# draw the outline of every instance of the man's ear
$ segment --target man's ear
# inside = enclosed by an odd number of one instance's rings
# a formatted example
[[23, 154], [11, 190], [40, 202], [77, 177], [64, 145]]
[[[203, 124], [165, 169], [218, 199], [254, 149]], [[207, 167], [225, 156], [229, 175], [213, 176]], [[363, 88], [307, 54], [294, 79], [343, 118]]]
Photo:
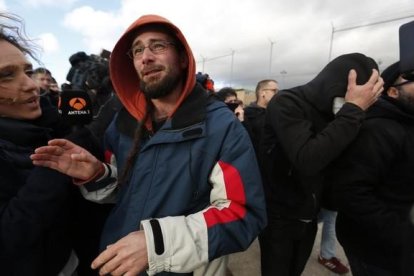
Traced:
[[387, 89], [387, 94], [389, 97], [397, 99], [399, 96], [399, 90], [395, 87], [389, 87], [388, 91]]

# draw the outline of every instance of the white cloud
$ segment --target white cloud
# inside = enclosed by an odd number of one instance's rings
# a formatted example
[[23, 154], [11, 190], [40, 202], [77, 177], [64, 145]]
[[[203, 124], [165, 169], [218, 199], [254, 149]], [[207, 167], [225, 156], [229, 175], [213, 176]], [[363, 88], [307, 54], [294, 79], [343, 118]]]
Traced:
[[45, 54], [48, 54], [57, 52], [59, 49], [59, 44], [58, 40], [54, 34], [50, 33], [43, 33], [39, 35], [39, 40], [41, 41], [38, 41], [39, 44], [42, 48]]
[[[328, 62], [332, 27], [336, 29], [353, 26], [360, 26], [385, 19], [393, 19], [413, 13], [411, 0], [385, 0], [379, 2], [375, 0], [319, 1], [298, 0], [285, 2], [269, 0], [256, 1], [246, 0], [184, 0], [178, 1], [158, 0], [156, 6], [152, 1], [134, 0], [122, 0], [120, 9], [109, 12], [86, 6], [75, 9], [64, 17], [64, 25], [72, 30], [81, 34], [85, 48], [96, 53], [102, 48], [111, 49], [123, 31], [140, 16], [146, 14], [158, 14], [169, 19], [181, 29], [190, 44], [197, 62], [198, 70], [204, 69], [216, 82], [228, 85], [254, 87], [258, 80], [270, 77], [282, 79], [285, 87], [302, 84], [308, 81]], [[384, 66], [389, 64], [398, 57], [398, 27], [410, 18], [367, 27], [359, 27], [349, 31], [335, 33], [332, 45], [332, 59], [340, 54], [358, 51], [382, 61]], [[272, 60], [270, 60], [270, 41], [275, 42], [272, 51]], [[282, 70], [288, 73], [281, 74]]]
[[[122, 0], [121, 17], [129, 21], [127, 26], [140, 15], [154, 13], [167, 17], [183, 31], [193, 50], [199, 71], [203, 69], [219, 83], [227, 83], [227, 85], [254, 86], [258, 80], [269, 77], [286, 80], [286, 87], [302, 84], [310, 80], [328, 62], [332, 26], [360, 25], [381, 20], [386, 17], [390, 19], [409, 14], [413, 15], [412, 4], [407, 0], [377, 2], [373, 0], [350, 0], [346, 2], [338, 1], [308, 1], [304, 0], [286, 1], [212, 0], [208, 1], [182, 0], [178, 9], [176, 1], [158, 0], [156, 5], [148, 1]], [[343, 53], [359, 51], [372, 56], [377, 60], [382, 59], [385, 66], [398, 56], [398, 27], [402, 21], [396, 21], [389, 24], [382, 24], [366, 28], [358, 28], [342, 34], [335, 34], [333, 42], [332, 58]], [[272, 58], [270, 62], [270, 41], [275, 42], [272, 51]], [[283, 71], [289, 72], [286, 74], [279, 74]], [[375, 2], [375, 9], [371, 8]]]
[[63, 22], [64, 26], [81, 34], [82, 35], [85, 46], [89, 51], [97, 53], [103, 48], [111, 50], [117, 38], [120, 34], [119, 19], [114, 14], [96, 10], [88, 6], [84, 6], [74, 10], [65, 16]]
[[5, 2], [5, 0], [0, 0], [0, 11], [7, 11], [8, 10], [7, 6]]
[[79, 0], [23, 0], [21, 1], [23, 5], [28, 5], [32, 7], [51, 6], [57, 6], [64, 7], [72, 5], [78, 1]]

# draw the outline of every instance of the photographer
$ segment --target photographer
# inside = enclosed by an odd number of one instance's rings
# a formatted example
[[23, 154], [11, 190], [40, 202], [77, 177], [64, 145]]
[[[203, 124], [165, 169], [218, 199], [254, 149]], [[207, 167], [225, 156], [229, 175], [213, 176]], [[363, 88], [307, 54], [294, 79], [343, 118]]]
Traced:
[[93, 120], [87, 126], [97, 138], [103, 137], [106, 129], [117, 111], [121, 108], [121, 103], [113, 90], [112, 83], [109, 76], [109, 67], [108, 60], [102, 56], [92, 55], [88, 56], [85, 52], [77, 52], [70, 57], [69, 60], [72, 66], [67, 75], [67, 79], [70, 83], [69, 89], [85, 91], [91, 99], [92, 105], [91, 107], [93, 116]]

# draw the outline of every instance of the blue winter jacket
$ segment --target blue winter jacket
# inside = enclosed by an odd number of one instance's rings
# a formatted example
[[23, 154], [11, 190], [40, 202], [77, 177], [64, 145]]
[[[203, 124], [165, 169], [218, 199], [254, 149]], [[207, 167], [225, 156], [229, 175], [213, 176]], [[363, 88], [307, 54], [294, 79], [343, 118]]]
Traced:
[[[107, 156], [116, 161], [119, 172], [123, 170], [125, 161], [133, 146], [133, 133], [139, 123], [145, 121], [145, 128], [148, 132], [141, 136], [138, 156], [125, 181], [117, 186], [119, 190], [117, 204], [107, 221], [102, 238], [103, 248], [132, 232], [144, 229], [148, 256], [148, 274], [189, 273], [196, 275], [225, 275], [224, 259], [220, 257], [230, 253], [246, 249], [266, 224], [265, 206], [261, 180], [253, 148], [246, 131], [234, 115], [224, 104], [208, 99], [207, 92], [195, 82], [196, 63], [190, 47], [180, 29], [167, 19], [157, 15], [143, 15], [131, 24], [115, 45], [111, 54], [110, 65], [111, 80], [117, 95], [125, 108], [121, 110], [106, 132]], [[149, 120], [144, 120], [149, 108], [136, 67], [126, 53], [130, 50], [139, 32], [147, 25], [155, 25], [168, 33], [174, 41], [175, 48], [180, 54], [181, 67], [179, 93], [166, 122], [155, 131]], [[153, 59], [147, 66], [157, 64]]]
[[[183, 273], [190, 272], [220, 256], [247, 249], [266, 223], [265, 206], [260, 175], [253, 148], [247, 133], [233, 113], [222, 103], [211, 99], [200, 86], [196, 86], [177, 111], [153, 136], [145, 136], [141, 142], [139, 154], [128, 181], [120, 185], [117, 204], [107, 221], [102, 238], [102, 247], [115, 242], [126, 235], [141, 228], [145, 229], [149, 253], [149, 269], [157, 272], [166, 271]], [[118, 115], [107, 130], [106, 141], [109, 152], [114, 154], [119, 172], [121, 171], [133, 141], [132, 133], [137, 124], [135, 119], [124, 109]]]

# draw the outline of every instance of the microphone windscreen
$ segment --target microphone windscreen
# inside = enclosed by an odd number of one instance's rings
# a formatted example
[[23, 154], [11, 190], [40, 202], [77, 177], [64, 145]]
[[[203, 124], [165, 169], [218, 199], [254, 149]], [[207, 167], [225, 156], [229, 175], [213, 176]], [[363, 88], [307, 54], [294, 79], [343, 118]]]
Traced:
[[92, 120], [93, 115], [92, 112], [92, 105], [91, 100], [89, 96], [86, 91], [80, 90], [65, 90], [60, 93], [58, 107], [60, 115], [61, 113], [62, 120], [71, 126], [81, 126], [89, 124]]

